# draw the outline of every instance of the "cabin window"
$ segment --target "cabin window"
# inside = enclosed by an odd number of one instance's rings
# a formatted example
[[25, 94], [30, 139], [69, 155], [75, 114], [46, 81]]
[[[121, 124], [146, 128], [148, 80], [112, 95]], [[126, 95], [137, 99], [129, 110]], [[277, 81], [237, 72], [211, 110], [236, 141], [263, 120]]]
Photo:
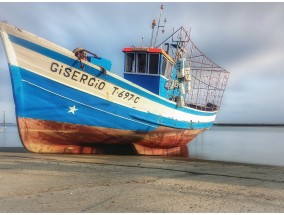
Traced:
[[146, 53], [137, 53], [137, 72], [140, 73], [146, 73], [146, 64], [147, 66], [146, 61], [147, 57], [146, 59]]
[[159, 54], [149, 54], [149, 74], [159, 74]]
[[134, 58], [134, 53], [126, 53], [126, 65], [125, 63], [126, 67], [126, 72], [130, 72], [132, 73], [136, 72], [134, 70], [135, 66], [134, 68], [134, 61], [135, 63]]
[[173, 66], [163, 55], [162, 66], [162, 75], [166, 77], [166, 78], [170, 78], [170, 77], [172, 70]]

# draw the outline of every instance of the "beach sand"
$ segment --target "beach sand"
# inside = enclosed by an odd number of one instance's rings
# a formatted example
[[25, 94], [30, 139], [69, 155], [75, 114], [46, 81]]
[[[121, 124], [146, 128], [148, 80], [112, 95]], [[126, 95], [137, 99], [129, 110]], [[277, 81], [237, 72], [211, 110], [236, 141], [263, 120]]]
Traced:
[[0, 150], [0, 212], [140, 212], [266, 212], [284, 212], [284, 167], [267, 166], [196, 160], [182, 158], [134, 156], [96, 155], [59, 155], [35, 154], [26, 152], [6, 151]]

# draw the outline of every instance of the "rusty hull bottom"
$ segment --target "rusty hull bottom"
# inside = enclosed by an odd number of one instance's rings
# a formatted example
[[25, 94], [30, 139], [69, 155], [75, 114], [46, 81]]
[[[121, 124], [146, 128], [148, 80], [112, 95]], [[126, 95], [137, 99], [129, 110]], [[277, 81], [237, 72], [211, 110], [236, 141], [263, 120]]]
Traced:
[[58, 153], [81, 154], [120, 154], [124, 149], [129, 154], [154, 155], [182, 155], [187, 154], [187, 149], [186, 144], [206, 129], [194, 130], [185, 130], [162, 127], [150, 132], [139, 132], [98, 127], [78, 125], [42, 120], [38, 120], [27, 118], [17, 118], [20, 136], [23, 144], [26, 149], [32, 152], [41, 153]]

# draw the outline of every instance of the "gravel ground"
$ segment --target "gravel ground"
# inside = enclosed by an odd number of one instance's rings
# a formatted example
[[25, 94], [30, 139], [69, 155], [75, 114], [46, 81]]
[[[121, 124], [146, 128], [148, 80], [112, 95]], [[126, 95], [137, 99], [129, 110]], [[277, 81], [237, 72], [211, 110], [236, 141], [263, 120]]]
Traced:
[[206, 161], [164, 157], [132, 156], [97, 155], [57, 155], [35, 154], [24, 152], [9, 152], [1, 151], [0, 156], [0, 212], [128, 212], [241, 212], [284, 212], [284, 167], [265, 166], [220, 162]]

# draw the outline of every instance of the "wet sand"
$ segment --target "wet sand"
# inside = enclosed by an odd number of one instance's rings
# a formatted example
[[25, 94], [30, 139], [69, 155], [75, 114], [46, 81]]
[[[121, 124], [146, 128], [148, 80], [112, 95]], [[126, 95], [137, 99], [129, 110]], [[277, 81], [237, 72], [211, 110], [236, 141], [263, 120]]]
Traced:
[[284, 212], [284, 167], [280, 167], [208, 161], [163, 157], [132, 156], [98, 155], [58, 155], [34, 154], [23, 151], [14, 151], [0, 149], [0, 212]]

